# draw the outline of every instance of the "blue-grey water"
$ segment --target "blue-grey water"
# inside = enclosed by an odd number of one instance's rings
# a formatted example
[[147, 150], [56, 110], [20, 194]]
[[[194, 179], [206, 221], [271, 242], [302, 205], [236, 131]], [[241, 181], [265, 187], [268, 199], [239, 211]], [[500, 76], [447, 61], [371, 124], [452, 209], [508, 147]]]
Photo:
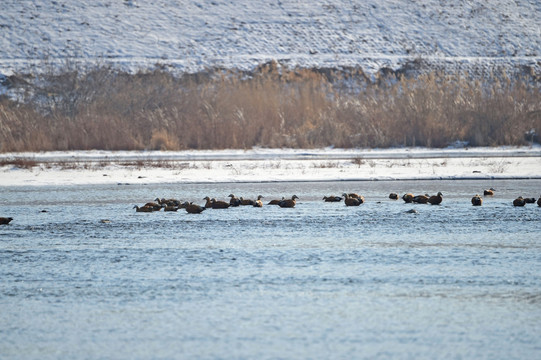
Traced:
[[[486, 181], [406, 181], [240, 184], [182, 184], [49, 187], [3, 187], [0, 202], [0, 216], [13, 216], [12, 224], [0, 227], [0, 359], [177, 359], [181, 358], [290, 359], [372, 359], [376, 358], [533, 359], [541, 356], [541, 208], [534, 203], [518, 209], [510, 204], [516, 196], [540, 197], [541, 180]], [[225, 200], [230, 193], [246, 197], [265, 196], [264, 201], [296, 194], [300, 199], [292, 210], [271, 206], [208, 210], [199, 215], [176, 212], [136, 213], [132, 207], [160, 197], [170, 197], [202, 203], [206, 195]], [[408, 192], [419, 194], [442, 192], [445, 198], [440, 206], [406, 204], [386, 198], [390, 192]], [[367, 202], [359, 207], [347, 207], [342, 203], [323, 203], [322, 196], [354, 191], [363, 194]], [[482, 207], [471, 207], [470, 198], [489, 186], [497, 189], [495, 197], [486, 198]]]

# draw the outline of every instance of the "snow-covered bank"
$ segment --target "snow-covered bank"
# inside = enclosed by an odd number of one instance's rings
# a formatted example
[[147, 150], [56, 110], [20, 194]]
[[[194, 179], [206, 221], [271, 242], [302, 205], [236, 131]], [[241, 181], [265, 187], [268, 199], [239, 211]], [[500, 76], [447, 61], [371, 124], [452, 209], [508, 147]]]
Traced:
[[73, 162], [96, 161], [182, 161], [197, 160], [201, 161], [222, 160], [307, 160], [352, 159], [356, 158], [369, 159], [408, 159], [486, 157], [541, 157], [541, 145], [522, 147], [509, 146], [503, 147], [474, 147], [470, 148], [458, 143], [457, 145], [442, 149], [416, 148], [361, 149], [356, 148], [348, 149], [335, 148], [309, 149], [277, 148], [256, 148], [245, 150], [236, 149], [216, 150], [155, 151], [106, 151], [102, 150], [82, 151], [63, 151], [7, 153], [0, 153], [0, 162], [15, 158], [32, 160], [38, 162]]
[[[166, 152], [111, 152], [99, 151], [1, 154], [0, 160], [4, 165], [0, 167], [0, 186], [41, 185], [124, 184], [167, 183], [259, 182], [280, 181], [342, 181], [365, 180], [446, 179], [541, 179], [541, 146], [518, 148], [429, 149], [386, 149], [382, 150], [336, 149], [302, 150], [278, 149]], [[16, 166], [17, 159], [36, 163], [31, 167]]]

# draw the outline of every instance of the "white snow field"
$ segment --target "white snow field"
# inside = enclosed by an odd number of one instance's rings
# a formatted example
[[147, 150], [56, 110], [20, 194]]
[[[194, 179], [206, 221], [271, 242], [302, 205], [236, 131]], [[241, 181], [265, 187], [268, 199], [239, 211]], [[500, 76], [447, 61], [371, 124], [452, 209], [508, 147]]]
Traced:
[[[269, 149], [165, 152], [153, 151], [128, 152], [86, 151], [0, 154], [0, 160], [6, 165], [0, 166], [0, 186], [82, 185], [89, 184], [124, 184], [253, 182], [323, 181], [405, 180], [517, 179], [541, 179], [541, 146], [517, 147], [442, 149], [410, 148], [377, 150], [361, 149]], [[27, 168], [7, 163], [16, 159], [36, 162], [34, 167]]]
[[416, 1], [410, 0], [295, 0], [192, 0], [180, 1], [164, 0], [146, 1], [124, 0], [2, 0], [0, 7], [0, 73], [7, 77], [15, 72], [28, 73], [44, 70], [50, 65], [60, 65], [71, 62], [112, 64], [126, 70], [134, 71], [160, 65], [182, 72], [196, 72], [212, 67], [249, 69], [273, 59], [293, 67], [360, 67], [370, 75], [384, 67], [396, 69], [413, 60], [420, 59], [436, 68], [481, 71], [490, 71], [495, 67], [507, 67], [540, 73], [541, 65], [541, 2], [536, 0], [447, 1], [437, 0]]

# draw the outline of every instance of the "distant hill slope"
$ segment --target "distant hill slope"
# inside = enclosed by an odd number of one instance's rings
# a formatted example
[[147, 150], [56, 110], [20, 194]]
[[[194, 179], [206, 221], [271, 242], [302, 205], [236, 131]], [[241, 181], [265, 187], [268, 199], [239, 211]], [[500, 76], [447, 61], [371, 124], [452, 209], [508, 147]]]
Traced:
[[122, 68], [133, 70], [161, 63], [179, 71], [196, 72], [208, 67], [249, 69], [261, 63], [274, 59], [292, 66], [313, 67], [356, 66], [372, 74], [384, 66], [395, 69], [412, 60], [422, 58], [426, 63], [445, 68], [507, 66], [515, 68], [524, 65], [538, 72], [541, 66], [541, 1], [527, 0], [493, 0], [489, 1], [437, 0], [416, 1], [396, 0], [318, 0], [280, 1], [228, 0], [156, 1], [114, 0], [2, 0], [0, 15], [0, 73], [6, 75], [43, 68], [45, 59], [52, 64], [64, 62], [66, 58], [85, 62], [90, 61], [111, 62]]

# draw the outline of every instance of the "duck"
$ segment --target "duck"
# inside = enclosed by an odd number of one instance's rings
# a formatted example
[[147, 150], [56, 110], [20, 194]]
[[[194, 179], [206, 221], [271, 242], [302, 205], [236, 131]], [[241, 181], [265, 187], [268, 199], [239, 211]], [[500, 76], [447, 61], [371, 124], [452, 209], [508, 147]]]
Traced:
[[425, 195], [418, 195], [413, 197], [412, 202], [417, 203], [423, 204], [427, 204], [429, 200], [429, 196]]
[[332, 196], [324, 196], [323, 199], [326, 202], [340, 202], [342, 199], [342, 197], [338, 196], [330, 195]]
[[188, 203], [187, 201], [183, 203], [183, 207], [184, 207], [187, 213], [194, 214], [198, 214], [206, 210], [206, 207], [197, 205], [198, 204]]
[[267, 205], [280, 205], [278, 204], [286, 198], [284, 197], [283, 196], [281, 200], [275, 199], [270, 201]]
[[471, 202], [473, 206], [482, 206], [483, 199], [482, 199], [480, 195], [476, 194], [476, 195], [472, 197]]
[[485, 189], [484, 192], [484, 196], [493, 196], [495, 191], [497, 191], [493, 188], [489, 188], [491, 189]]
[[206, 196], [206, 197], [202, 199], [207, 201], [206, 202], [204, 206], [206, 208], [211, 208], [212, 206], [212, 202], [210, 197], [208, 196]]
[[437, 205], [441, 204], [441, 203], [443, 199], [442, 194], [441, 192], [438, 192], [437, 195], [430, 196], [428, 199], [428, 203], [429, 203], [432, 205]]
[[526, 204], [527, 203], [535, 203], [536, 201], [536, 199], [534, 198], [524, 198]]
[[138, 205], [134, 205], [136, 206], [132, 207], [136, 209], [136, 212], [149, 212], [158, 211], [153, 209], [155, 208], [149, 206], [144, 205], [146, 206], [139, 207]]
[[521, 196], [520, 196], [514, 200], [513, 203], [514, 206], [524, 206], [526, 203], [525, 199]]
[[414, 195], [411, 193], [407, 193], [403, 195], [402, 198], [406, 203], [412, 203], [413, 201]]
[[293, 195], [291, 199], [285, 199], [281, 201], [280, 202], [278, 205], [283, 208], [291, 208], [295, 207], [296, 203], [296, 199], [300, 199], [295, 195]]
[[142, 206], [145, 207], [149, 207], [153, 209], [153, 211], [159, 211], [162, 207], [163, 206], [159, 204], [154, 202], [147, 202], [147, 203]]
[[263, 201], [262, 203], [261, 198], [263, 198], [263, 196], [262, 195], [258, 195], [257, 200], [254, 201], [253, 206], [254, 207], [262, 207], [263, 205]]
[[178, 211], [179, 207], [180, 206], [165, 204], [161, 205], [163, 206], [164, 212], [168, 212], [172, 211], [174, 212]]
[[537, 201], [537, 205], [541, 207], [541, 196], [540, 196]]
[[240, 205], [241, 204], [241, 200], [234, 195], [235, 194], [231, 194], [227, 196], [231, 198], [229, 202], [230, 206], [236, 207]]
[[358, 206], [362, 203], [359, 198], [354, 197], [350, 197], [349, 194], [345, 193], [341, 195], [344, 197], [344, 202], [346, 206]]
[[212, 199], [211, 200], [211, 205], [212, 209], [225, 209], [230, 207], [231, 205], [231, 204], [225, 201], [217, 200], [214, 198]]
[[242, 197], [240, 197], [240, 205], [245, 206], [252, 205], [253, 207], [254, 203], [254, 200], [249, 199], [245, 199]]
[[398, 200], [399, 197], [398, 194], [394, 193], [390, 193], [389, 195], [389, 199], [396, 200]]
[[182, 202], [178, 205], [179, 210], [180, 209], [185, 209], [185, 207], [187, 203], [190, 204], [186, 201]]
[[[361, 204], [365, 202], [365, 200], [364, 196], [360, 195], [356, 193], [347, 193], [348, 197], [357, 199], [360, 201], [360, 205]], [[344, 199], [346, 194], [345, 193], [341, 195], [344, 196]]]
[[157, 198], [153, 201], [155, 201], [161, 205], [173, 206], [177, 206], [177, 207], [181, 205], [181, 203], [179, 200], [173, 199]]
[[6, 225], [10, 223], [13, 219], [12, 217], [0, 217], [0, 225]]

